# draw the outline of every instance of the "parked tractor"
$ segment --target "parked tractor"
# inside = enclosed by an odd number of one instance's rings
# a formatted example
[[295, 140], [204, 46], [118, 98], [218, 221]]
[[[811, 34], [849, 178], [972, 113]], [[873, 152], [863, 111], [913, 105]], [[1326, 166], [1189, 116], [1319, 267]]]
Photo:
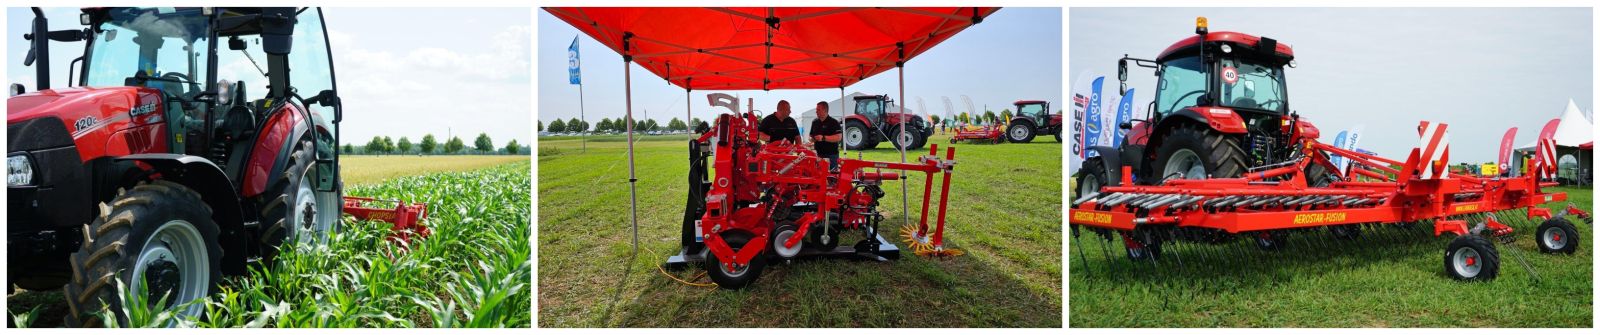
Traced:
[[890, 139], [895, 148], [909, 150], [918, 149], [924, 146], [934, 131], [933, 127], [921, 117], [916, 115], [888, 111], [891, 101], [885, 95], [855, 96], [855, 112], [845, 118], [844, 143], [849, 150], [859, 150], [874, 149], [880, 142]]
[[1017, 112], [1010, 121], [1006, 131], [1006, 136], [1009, 141], [1015, 143], [1029, 143], [1038, 135], [1053, 135], [1058, 143], [1062, 141], [1062, 115], [1058, 113], [1051, 113], [1049, 102], [1038, 100], [1019, 100], [1014, 103]]
[[[207, 306], [187, 303], [211, 294], [223, 275], [246, 275], [248, 262], [268, 262], [288, 242], [322, 243], [340, 223], [342, 185], [339, 176], [339, 128], [342, 112], [321, 10], [316, 8], [85, 8], [79, 16], [84, 29], [50, 31], [44, 13], [35, 7], [26, 64], [36, 68], [37, 91], [27, 92], [21, 84], [13, 84], [8, 104], [8, 284], [28, 290], [63, 289], [69, 311], [67, 323], [73, 326], [98, 325], [100, 310], [109, 309], [120, 323], [128, 323], [118, 286], [144, 293], [153, 308], [171, 310], [180, 317], [195, 317]], [[84, 54], [71, 62], [68, 88], [50, 86], [50, 42], [85, 42]], [[220, 70], [225, 64], [245, 64], [246, 72]]]

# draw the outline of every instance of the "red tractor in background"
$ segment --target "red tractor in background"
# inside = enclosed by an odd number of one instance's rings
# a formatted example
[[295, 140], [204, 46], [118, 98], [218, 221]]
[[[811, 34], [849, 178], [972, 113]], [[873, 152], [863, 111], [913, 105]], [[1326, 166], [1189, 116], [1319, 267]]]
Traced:
[[896, 149], [914, 150], [923, 147], [934, 131], [933, 127], [920, 116], [905, 113], [889, 112], [889, 105], [893, 102], [884, 95], [854, 96], [855, 106], [854, 113], [845, 117], [843, 140], [848, 150], [863, 150], [875, 148], [879, 142], [891, 139], [895, 139], [892, 143]]
[[[179, 317], [194, 317], [203, 312], [204, 304], [181, 305], [210, 295], [223, 275], [245, 275], [248, 261], [270, 261], [280, 246], [293, 239], [320, 244], [340, 223], [342, 184], [339, 177], [338, 125], [342, 116], [321, 9], [314, 8], [85, 8], [79, 16], [84, 29], [50, 31], [44, 13], [36, 7], [26, 64], [36, 67], [37, 91], [29, 92], [16, 83], [8, 100], [8, 284], [30, 290], [63, 289], [69, 309], [68, 325], [79, 326], [99, 323], [94, 314], [106, 307], [126, 324], [118, 283], [143, 290], [151, 303], [163, 298]], [[84, 54], [70, 63], [69, 87], [51, 88], [49, 41], [85, 42]], [[254, 72], [225, 74], [239, 78], [219, 78], [219, 64], [255, 63]]]
[[1016, 114], [1010, 121], [1006, 131], [1006, 136], [1009, 141], [1015, 143], [1029, 143], [1038, 135], [1053, 135], [1058, 143], [1062, 141], [1062, 115], [1058, 113], [1051, 113], [1049, 102], [1040, 100], [1019, 100], [1014, 103]]
[[[1118, 125], [1123, 129], [1131, 129], [1119, 147], [1099, 146], [1088, 148], [1096, 156], [1085, 159], [1078, 177], [1076, 195], [1095, 193], [1101, 186], [1117, 186], [1121, 179], [1121, 166], [1131, 166], [1133, 182], [1143, 185], [1157, 185], [1166, 179], [1234, 178], [1250, 170], [1290, 161], [1298, 151], [1293, 145], [1301, 140], [1319, 138], [1320, 130], [1291, 110], [1287, 100], [1284, 66], [1294, 67], [1293, 52], [1290, 46], [1269, 38], [1234, 32], [1209, 32], [1202, 17], [1195, 35], [1172, 44], [1152, 60], [1124, 57], [1118, 63], [1119, 90], [1125, 91], [1129, 61], [1139, 66], [1156, 69], [1159, 85], [1146, 117]], [[1307, 169], [1313, 185], [1325, 185], [1335, 178], [1327, 165], [1315, 164]]]

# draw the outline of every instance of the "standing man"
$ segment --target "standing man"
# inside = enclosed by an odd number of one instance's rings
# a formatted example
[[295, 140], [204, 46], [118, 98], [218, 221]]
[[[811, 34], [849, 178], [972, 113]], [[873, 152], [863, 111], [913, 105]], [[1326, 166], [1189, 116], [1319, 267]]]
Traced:
[[761, 133], [761, 140], [768, 143], [779, 140], [787, 140], [797, 144], [800, 140], [797, 123], [794, 119], [790, 118], [790, 104], [785, 100], [780, 100], [777, 106], [776, 112], [763, 118], [759, 124], [758, 129]]
[[828, 111], [829, 105], [824, 101], [819, 101], [816, 106], [817, 116], [811, 124], [809, 133], [815, 149], [818, 156], [828, 159], [830, 163], [830, 169], [838, 169], [839, 143], [842, 138], [842, 128], [838, 120], [831, 118]]

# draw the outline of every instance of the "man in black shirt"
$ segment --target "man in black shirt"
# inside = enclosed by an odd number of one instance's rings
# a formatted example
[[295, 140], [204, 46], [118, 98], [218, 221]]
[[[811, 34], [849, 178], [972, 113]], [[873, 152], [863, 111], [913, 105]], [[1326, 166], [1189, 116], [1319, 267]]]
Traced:
[[826, 101], [819, 101], [816, 106], [817, 116], [809, 127], [809, 134], [818, 155], [829, 160], [831, 168], [838, 168], [839, 144], [842, 138], [842, 128], [838, 120], [830, 117], [828, 110], [829, 106]]
[[763, 118], [759, 124], [758, 129], [761, 133], [761, 140], [767, 142], [771, 142], [779, 140], [787, 140], [797, 144], [800, 140], [796, 121], [790, 117], [790, 104], [785, 100], [780, 100], [777, 106], [777, 111]]

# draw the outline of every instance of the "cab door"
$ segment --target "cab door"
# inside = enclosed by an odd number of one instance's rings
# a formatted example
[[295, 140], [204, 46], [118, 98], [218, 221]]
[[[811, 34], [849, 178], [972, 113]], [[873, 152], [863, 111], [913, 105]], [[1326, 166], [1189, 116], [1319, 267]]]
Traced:
[[318, 191], [326, 192], [335, 190], [338, 186], [339, 131], [338, 126], [342, 118], [342, 107], [337, 91], [331, 51], [321, 8], [303, 8], [298, 11], [292, 40], [295, 48], [289, 56], [289, 61], [292, 72], [290, 83], [297, 93], [306, 100], [306, 109], [311, 113], [315, 134], [317, 180], [315, 185]]

